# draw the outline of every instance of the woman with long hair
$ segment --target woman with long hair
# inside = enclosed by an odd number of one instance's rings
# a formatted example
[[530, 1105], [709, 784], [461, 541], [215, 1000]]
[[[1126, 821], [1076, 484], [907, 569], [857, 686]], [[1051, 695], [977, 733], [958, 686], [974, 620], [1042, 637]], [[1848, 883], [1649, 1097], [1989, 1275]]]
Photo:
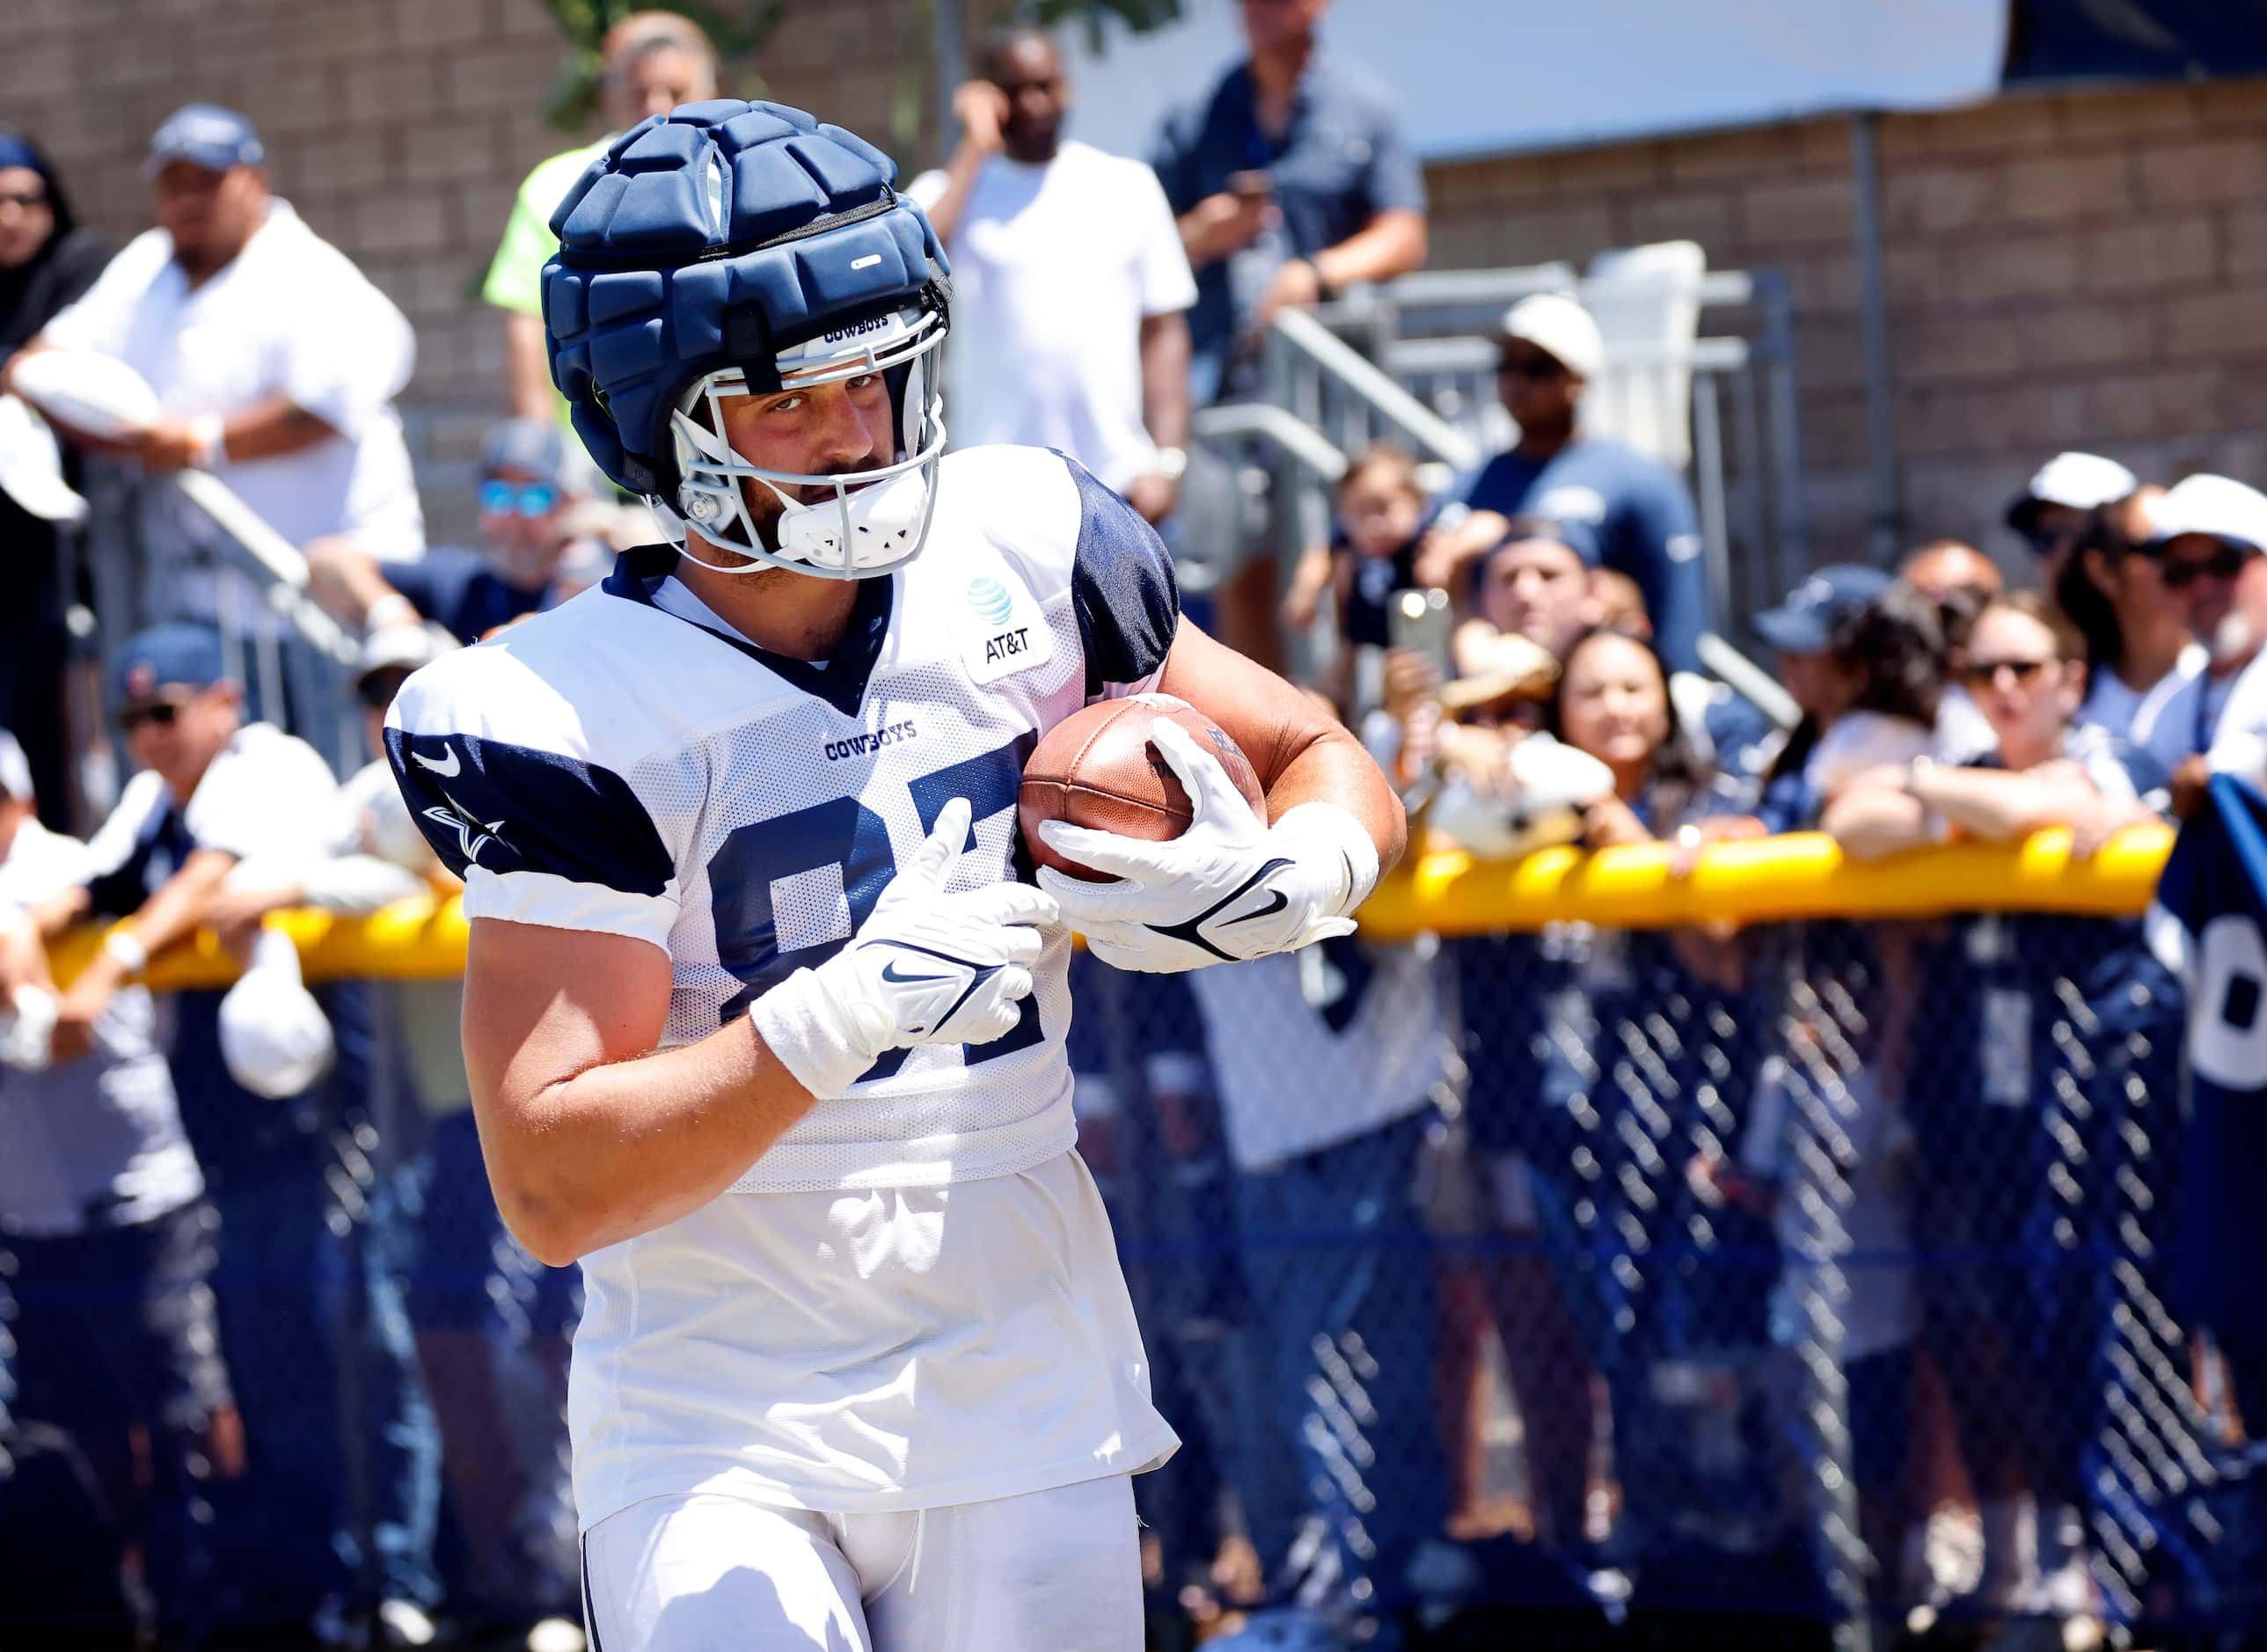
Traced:
[[[1759, 1311], [1742, 1321], [1739, 1304], [1759, 1305], [1765, 1293], [1694, 1277], [1716, 1257], [1754, 1253], [1744, 1214], [1696, 1210], [1681, 1170], [1709, 1131], [1735, 1129], [1754, 1063], [1723, 1047], [1752, 1017], [1716, 1013], [1726, 998], [1689, 966], [1686, 936], [1562, 922], [1535, 934], [1470, 938], [1457, 945], [1471, 1144], [1493, 1194], [1493, 1231], [1484, 1249], [1485, 1292], [1522, 1418], [1536, 1531], [1562, 1552], [1582, 1541], [1598, 1377], [1612, 1419], [1613, 1475], [1622, 1492], [1611, 1551], [1632, 1559], [1662, 1549], [1698, 1507], [1749, 1514], [1777, 1504], [1767, 1448], [1704, 1463], [1691, 1452], [1692, 1425], [1656, 1393], [1656, 1377], [1694, 1348], [1759, 1345], [1765, 1333]], [[1602, 848], [1676, 836], [1708, 807], [1713, 775], [1681, 724], [1662, 662], [1647, 641], [1629, 630], [1601, 626], [1574, 638], [1533, 740], [1555, 739], [1610, 775], [1610, 786], [1582, 811], [1582, 841]], [[1743, 1399], [1732, 1408], [1735, 1430], [1753, 1421]]]
[[[1919, 1272], [1930, 1347], [1948, 1384], [1961, 1451], [1984, 1513], [1985, 1566], [1975, 1604], [1988, 1610], [2076, 1612], [2087, 1596], [2072, 1537], [2095, 1487], [2117, 1466], [2105, 1457], [2099, 1350], [2116, 1340], [2096, 1282], [2120, 1268], [2148, 1281], [2165, 1247], [2175, 1134], [2148, 1107], [2177, 1094], [2183, 1014], [2178, 984], [2148, 952], [2139, 921], [2007, 912], [1954, 920], [1926, 955], [1900, 1102], [1918, 1149], [1915, 1222], [1933, 1259]], [[1964, 766], [1919, 760], [1859, 777], [1829, 804], [1822, 825], [1855, 857], [1872, 858], [1952, 838], [2011, 842], [2047, 826], [2069, 827], [2086, 846], [2163, 807], [2161, 767], [2081, 716], [2089, 672], [2081, 632], [2034, 592], [1993, 598], [1972, 625], [1962, 675], [1997, 738], [1997, 752]], [[2130, 1339], [2152, 1335], [2145, 1313], [2124, 1333]]]

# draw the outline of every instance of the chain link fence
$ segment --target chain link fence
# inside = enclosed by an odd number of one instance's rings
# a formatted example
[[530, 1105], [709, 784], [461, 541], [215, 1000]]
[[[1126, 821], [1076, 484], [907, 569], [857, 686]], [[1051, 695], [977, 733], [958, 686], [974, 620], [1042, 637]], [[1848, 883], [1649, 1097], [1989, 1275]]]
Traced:
[[[2180, 1212], [2183, 1008], [2178, 986], [2127, 920], [2007, 913], [1919, 921], [1786, 922], [1723, 932], [1549, 925], [1537, 932], [1344, 943], [1184, 977], [1129, 977], [1079, 957], [1072, 1046], [1083, 1150], [1109, 1202], [1163, 1409], [1186, 1444], [1137, 1487], [1158, 1637], [1185, 1640], [1214, 1612], [1302, 1602], [1340, 1620], [1405, 1613], [1414, 1644], [1480, 1645], [1508, 1625], [1571, 1645], [1888, 1646], [1914, 1623], [1985, 1624], [2014, 1614], [2091, 1618], [2145, 1644], [2267, 1628], [2267, 1538], [2222, 1362], [2185, 1324], [2168, 1261]], [[311, 1173], [215, 1187], [219, 1230], [202, 1268], [251, 1451], [234, 1472], [192, 1440], [182, 1486], [142, 1476], [243, 1574], [247, 1531], [327, 1553], [349, 1607], [422, 1586], [430, 1601], [573, 1614], [572, 1525], [561, 1475], [563, 1353], [575, 1313], [571, 1275], [535, 1266], [496, 1222], [451, 1053], [449, 984], [400, 981], [366, 990], [374, 1032], [362, 1074], [270, 1144]], [[127, 1517], [18, 1406], [0, 1509], [48, 1609]], [[277, 1460], [277, 1416], [335, 1433], [312, 1457]], [[277, 1206], [286, 1183], [322, 1203], [319, 1224]], [[274, 1242], [316, 1226], [328, 1237], [314, 1257]], [[21, 1277], [20, 1247], [0, 1247], [0, 1289]]]

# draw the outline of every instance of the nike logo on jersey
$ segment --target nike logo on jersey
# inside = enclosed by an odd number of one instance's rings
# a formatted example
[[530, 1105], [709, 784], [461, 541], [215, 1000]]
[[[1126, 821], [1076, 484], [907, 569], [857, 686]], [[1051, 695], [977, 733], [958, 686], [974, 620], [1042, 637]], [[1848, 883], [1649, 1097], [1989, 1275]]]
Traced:
[[413, 751], [411, 754], [414, 761], [422, 767], [444, 778], [454, 777], [461, 772], [461, 758], [453, 747], [444, 747], [445, 761], [428, 757]]

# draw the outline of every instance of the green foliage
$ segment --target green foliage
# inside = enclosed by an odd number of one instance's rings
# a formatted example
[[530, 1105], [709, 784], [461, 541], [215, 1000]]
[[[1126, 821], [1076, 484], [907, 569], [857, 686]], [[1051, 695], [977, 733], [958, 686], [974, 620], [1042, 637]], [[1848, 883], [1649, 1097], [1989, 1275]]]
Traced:
[[545, 106], [546, 116], [562, 128], [575, 131], [586, 126], [597, 106], [604, 68], [600, 48], [606, 33], [625, 17], [639, 10], [664, 10], [679, 13], [702, 27], [715, 46], [723, 65], [720, 79], [726, 95], [761, 96], [765, 88], [752, 62], [753, 54], [784, 14], [789, 0], [738, 0], [732, 4], [702, 4], [698, 0], [541, 0], [568, 40], [570, 55]]
[[1179, 0], [1038, 0], [1028, 8], [1033, 21], [1048, 27], [1072, 21], [1083, 24], [1089, 41], [1099, 48], [1104, 18], [1115, 16], [1134, 32], [1145, 32], [1178, 19], [1181, 13]]

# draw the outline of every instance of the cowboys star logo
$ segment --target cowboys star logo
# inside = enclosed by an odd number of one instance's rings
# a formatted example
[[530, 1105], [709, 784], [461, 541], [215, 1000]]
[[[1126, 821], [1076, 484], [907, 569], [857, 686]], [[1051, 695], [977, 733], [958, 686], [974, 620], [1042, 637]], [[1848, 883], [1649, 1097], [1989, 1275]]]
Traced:
[[467, 808], [444, 791], [446, 807], [432, 806], [422, 811], [423, 817], [457, 833], [460, 852], [466, 863], [478, 865], [481, 849], [491, 842], [510, 847], [499, 834], [503, 820], [482, 823]]

